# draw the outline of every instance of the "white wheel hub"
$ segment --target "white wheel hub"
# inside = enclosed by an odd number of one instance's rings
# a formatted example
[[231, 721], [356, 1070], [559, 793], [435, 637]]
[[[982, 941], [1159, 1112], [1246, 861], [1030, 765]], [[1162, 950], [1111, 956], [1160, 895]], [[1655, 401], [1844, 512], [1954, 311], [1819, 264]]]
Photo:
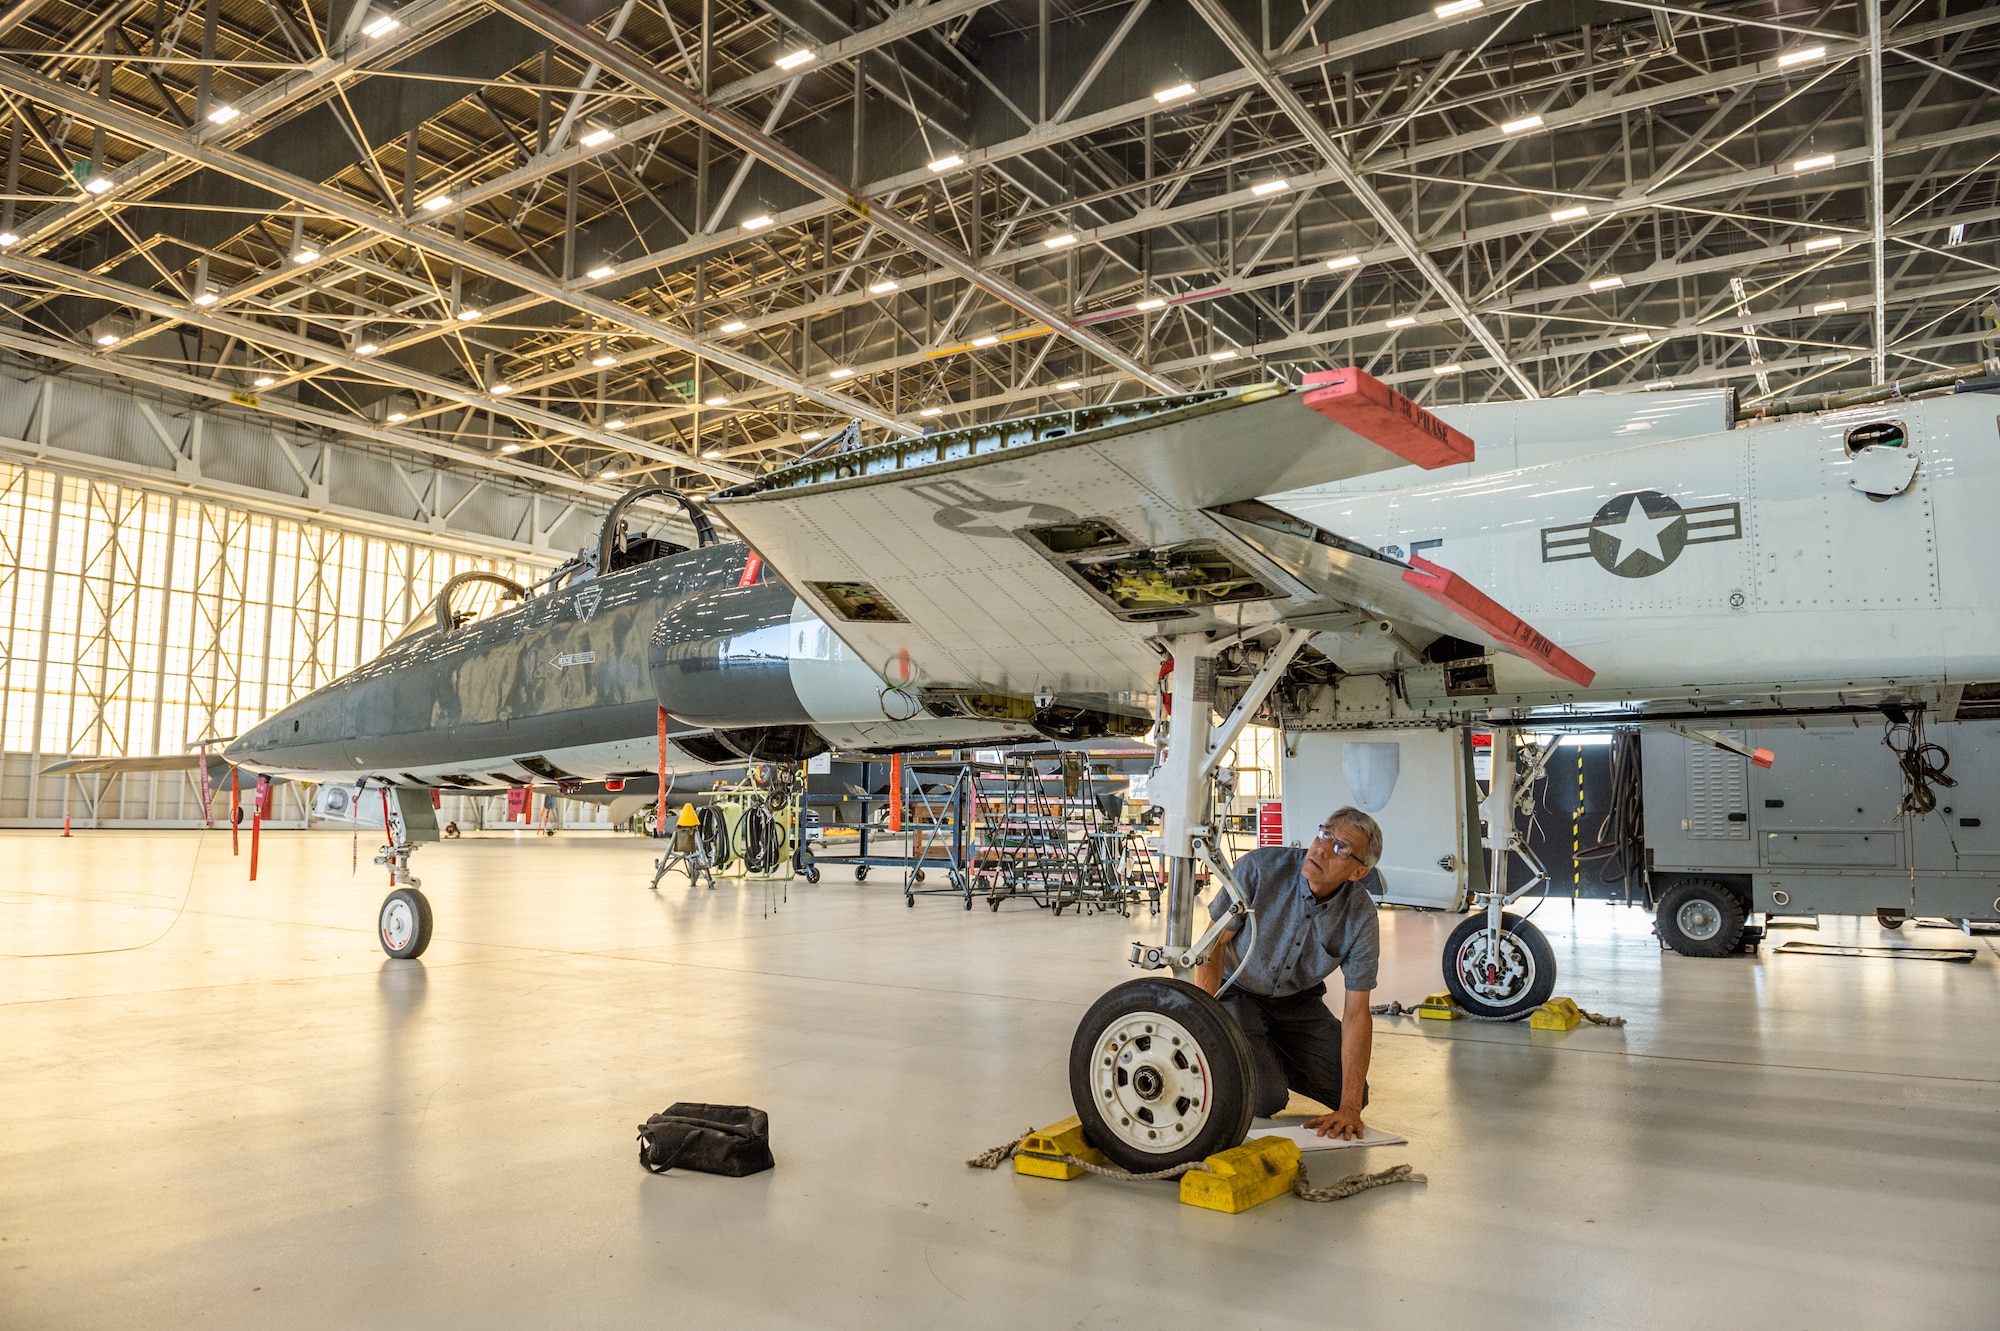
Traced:
[[1695, 897], [1683, 904], [1676, 913], [1676, 925], [1684, 936], [1694, 941], [1706, 941], [1714, 938], [1720, 933], [1722, 924], [1720, 912], [1713, 902]]
[[1166, 1153], [1182, 1147], [1199, 1133], [1210, 1115], [1211, 1077], [1199, 1044], [1180, 1023], [1151, 1011], [1123, 1014], [1098, 1034], [1091, 1076], [1098, 1109], [1107, 1128], [1127, 1144], [1147, 1153]]
[[415, 912], [408, 900], [399, 897], [385, 903], [380, 919], [380, 930], [384, 942], [390, 950], [400, 950], [408, 946], [415, 934], [417, 925]]
[[1516, 935], [1505, 931], [1499, 935], [1497, 948], [1489, 948], [1490, 930], [1482, 929], [1465, 939], [1454, 962], [1460, 982], [1470, 994], [1483, 1001], [1498, 1006], [1513, 1000], [1532, 986], [1536, 970], [1533, 956]]

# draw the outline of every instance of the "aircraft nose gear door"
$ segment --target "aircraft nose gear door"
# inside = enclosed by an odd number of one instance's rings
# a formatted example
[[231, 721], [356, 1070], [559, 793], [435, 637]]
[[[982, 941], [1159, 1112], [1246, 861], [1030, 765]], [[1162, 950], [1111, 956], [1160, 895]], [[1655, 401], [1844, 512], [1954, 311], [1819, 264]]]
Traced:
[[[1121, 1167], [1138, 1174], [1169, 1170], [1240, 1144], [1249, 1128], [1253, 1101], [1253, 1071], [1248, 1045], [1225, 1007], [1188, 980], [1223, 938], [1225, 927], [1241, 925], [1253, 941], [1255, 922], [1208, 825], [1215, 769], [1311, 634], [1285, 627], [1229, 716], [1216, 728], [1212, 716], [1214, 657], [1237, 640], [1189, 633], [1166, 640], [1172, 659], [1169, 694], [1161, 709], [1167, 732], [1166, 754], [1152, 781], [1153, 796], [1164, 810], [1161, 850], [1169, 865], [1165, 938], [1161, 944], [1133, 943], [1132, 963], [1144, 970], [1173, 969], [1177, 978], [1135, 978], [1108, 991], [1086, 1014], [1073, 1039], [1068, 1071], [1074, 1105], [1090, 1143]], [[1232, 907], [1197, 939], [1194, 935], [1197, 859], [1232, 900]]]
[[[1491, 790], [1482, 810], [1487, 826], [1485, 844], [1492, 852], [1492, 867], [1484, 890], [1473, 893], [1474, 912], [1451, 933], [1443, 957], [1444, 979], [1454, 1002], [1472, 1016], [1500, 1020], [1518, 1020], [1549, 999], [1553, 991], [1556, 969], [1553, 953], [1544, 935], [1535, 925], [1503, 908], [1546, 882], [1546, 873], [1515, 829], [1513, 816], [1516, 787], [1514, 731], [1497, 727], [1492, 734]], [[1532, 873], [1521, 887], [1508, 891], [1508, 854], [1519, 854]]]

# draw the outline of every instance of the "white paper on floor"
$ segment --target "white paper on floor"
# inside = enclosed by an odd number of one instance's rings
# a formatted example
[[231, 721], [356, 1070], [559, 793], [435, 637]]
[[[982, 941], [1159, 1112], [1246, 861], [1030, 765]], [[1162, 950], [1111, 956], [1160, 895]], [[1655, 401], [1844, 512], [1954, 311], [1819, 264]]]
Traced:
[[1364, 1124], [1364, 1136], [1358, 1140], [1321, 1135], [1300, 1123], [1262, 1128], [1252, 1127], [1247, 1139], [1272, 1136], [1280, 1137], [1294, 1142], [1302, 1152], [1359, 1147], [1407, 1144], [1406, 1137]]

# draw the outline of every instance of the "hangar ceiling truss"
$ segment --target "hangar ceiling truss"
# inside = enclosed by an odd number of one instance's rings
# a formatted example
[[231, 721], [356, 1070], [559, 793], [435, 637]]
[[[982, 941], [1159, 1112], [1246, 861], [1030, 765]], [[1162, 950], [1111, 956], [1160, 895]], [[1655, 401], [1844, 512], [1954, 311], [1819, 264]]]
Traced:
[[82, 380], [138, 382], [217, 412], [264, 415], [574, 502], [654, 478], [698, 492], [783, 462], [856, 422], [878, 435], [1353, 363], [1432, 403], [1730, 383], [1751, 399], [1910, 375], [1976, 356], [2000, 269], [2000, 157], [1992, 145], [2000, 78], [2000, 7], [1963, 0], [1723, 3], [1259, 0], [401, 0], [17, 0], [0, 14], [5, 183], [0, 195], [0, 354]]

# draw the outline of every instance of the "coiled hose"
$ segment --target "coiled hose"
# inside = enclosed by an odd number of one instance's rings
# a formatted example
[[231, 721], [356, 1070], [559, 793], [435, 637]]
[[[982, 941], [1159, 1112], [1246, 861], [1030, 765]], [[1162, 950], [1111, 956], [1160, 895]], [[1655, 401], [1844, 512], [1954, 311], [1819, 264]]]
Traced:
[[757, 803], [748, 808], [742, 818], [740, 830], [745, 867], [750, 873], [765, 874], [777, 868], [788, 850], [785, 830], [766, 804]]
[[699, 808], [696, 836], [698, 846], [710, 868], [719, 870], [727, 867], [734, 857], [728, 823], [721, 810], [712, 806]]

